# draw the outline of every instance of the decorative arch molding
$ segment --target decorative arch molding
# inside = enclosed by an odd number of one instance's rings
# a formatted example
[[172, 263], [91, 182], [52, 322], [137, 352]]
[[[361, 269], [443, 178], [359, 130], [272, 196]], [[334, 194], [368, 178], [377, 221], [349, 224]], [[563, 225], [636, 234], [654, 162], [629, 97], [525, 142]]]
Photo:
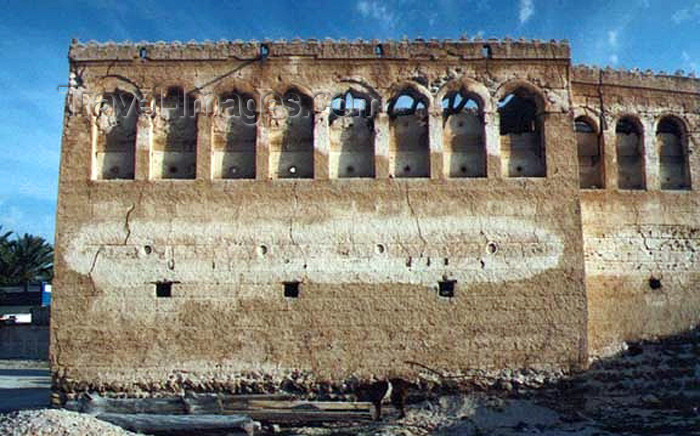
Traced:
[[499, 85], [496, 90], [492, 102], [493, 107], [497, 108], [500, 101], [508, 95], [519, 89], [524, 89], [531, 93], [535, 97], [535, 101], [539, 113], [548, 112], [552, 112], [554, 109], [550, 103], [549, 104], [542, 89], [530, 82], [522, 79], [512, 79], [504, 82]]
[[612, 123], [613, 128], [617, 129], [616, 128], [619, 122], [624, 121], [628, 121], [634, 124], [638, 131], [642, 137], [648, 133], [645, 128], [645, 124], [643, 118], [636, 114], [631, 112], [622, 112], [615, 114], [611, 117]]
[[670, 119], [678, 124], [684, 137], [687, 137], [690, 130], [690, 124], [685, 116], [676, 112], [664, 111], [655, 117], [653, 123], [652, 127], [654, 132], [658, 131], [659, 124], [662, 120], [666, 119]]
[[442, 101], [450, 92], [459, 91], [463, 91], [476, 97], [479, 99], [478, 103], [480, 104], [482, 112], [487, 113], [493, 112], [494, 106], [489, 92], [485, 85], [472, 79], [466, 77], [462, 77], [458, 79], [451, 80], [442, 86], [437, 93], [433, 101], [433, 107], [441, 107]]
[[600, 123], [600, 113], [590, 108], [578, 106], [573, 108], [573, 117], [574, 121], [577, 119], [582, 118], [586, 120], [594, 129], [597, 134], [598, 134], [602, 131]]
[[390, 107], [395, 99], [399, 97], [403, 93], [407, 91], [415, 94], [419, 99], [424, 100], [427, 106], [426, 110], [431, 111], [441, 106], [432, 105], [433, 99], [431, 93], [427, 88], [415, 82], [408, 80], [402, 80], [391, 85], [386, 91], [382, 100], [383, 101], [386, 112], [389, 112]]
[[315, 98], [315, 103], [322, 106], [323, 110], [328, 109], [334, 99], [349, 92], [365, 97], [369, 103], [373, 105], [375, 115], [380, 112], [384, 106], [385, 101], [375, 87], [365, 81], [358, 78], [346, 78], [332, 84], [331, 86], [323, 91], [323, 98]]

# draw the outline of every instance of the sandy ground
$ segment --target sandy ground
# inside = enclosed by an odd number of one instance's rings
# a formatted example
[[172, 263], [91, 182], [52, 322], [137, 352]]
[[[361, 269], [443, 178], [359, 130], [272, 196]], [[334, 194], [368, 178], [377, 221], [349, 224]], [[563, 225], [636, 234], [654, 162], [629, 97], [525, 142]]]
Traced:
[[[382, 421], [295, 428], [266, 427], [264, 434], [322, 436], [408, 436], [531, 435], [560, 436], [657, 435], [700, 436], [700, 327], [686, 333], [659, 341], [644, 341], [624, 346], [613, 356], [593, 362], [590, 368], [572, 377], [545, 383], [534, 389], [513, 373], [510, 378], [482, 386], [467, 394], [437, 396], [408, 406], [406, 418], [398, 419], [396, 412], [390, 409]], [[0, 435], [77, 435], [90, 434], [123, 435], [129, 434], [89, 416], [54, 410], [36, 410], [0, 416]], [[49, 399], [50, 376], [45, 364], [34, 362], [0, 361], [0, 411], [47, 407]]]

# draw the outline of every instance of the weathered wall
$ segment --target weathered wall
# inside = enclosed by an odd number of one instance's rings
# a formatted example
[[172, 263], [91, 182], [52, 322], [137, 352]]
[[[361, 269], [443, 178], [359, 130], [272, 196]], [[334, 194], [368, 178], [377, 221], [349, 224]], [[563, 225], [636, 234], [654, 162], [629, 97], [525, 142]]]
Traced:
[[[184, 383], [206, 390], [240, 386], [242, 376], [270, 376], [254, 383], [255, 389], [278, 387], [282, 376], [294, 371], [310, 372], [309, 383], [324, 381], [337, 384], [352, 377], [414, 376], [422, 364], [450, 374], [476, 368], [568, 368], [586, 364], [586, 302], [575, 141], [569, 104], [567, 44], [492, 43], [492, 59], [482, 57], [482, 43], [420, 43], [384, 44], [379, 58], [373, 44], [269, 44], [270, 58], [250, 63], [235, 60], [257, 56], [258, 44], [183, 46], [149, 45], [147, 59], [139, 59], [137, 46], [72, 46], [72, 66], [81, 87], [72, 88], [66, 107], [59, 194], [52, 332], [52, 369], [58, 376], [56, 388], [70, 391], [84, 386], [160, 391]], [[314, 118], [313, 180], [277, 180], [275, 129], [263, 115], [257, 131], [256, 180], [212, 179], [212, 122], [207, 115], [197, 117], [196, 180], [160, 180], [151, 161], [156, 132], [148, 115], [139, 116], [136, 146], [135, 180], [91, 180], [92, 117], [76, 103], [80, 91], [110, 92], [118, 88], [153, 99], [156, 88], [174, 86], [211, 92], [284, 93], [292, 86], [310, 94], [325, 92], [332, 96], [353, 88], [365, 95], [378, 95], [382, 110], [374, 119], [374, 178], [332, 179], [328, 108], [316, 104]], [[518, 86], [541, 93], [548, 177], [536, 178], [505, 178], [500, 167], [497, 101]], [[444, 163], [440, 103], [445, 92], [463, 87], [480, 96], [486, 124], [487, 177], [450, 179]], [[407, 85], [428, 99], [430, 177], [407, 180], [391, 177], [390, 123], [386, 103]], [[457, 280], [454, 298], [438, 297], [437, 288], [440, 280]], [[172, 298], [156, 298], [154, 281], [173, 281]], [[301, 281], [299, 299], [284, 298], [282, 282]]]
[[[700, 140], [700, 81], [687, 78], [656, 76], [576, 67], [573, 73], [573, 97], [576, 116], [586, 116], [601, 126], [605, 168], [605, 188], [581, 191], [581, 200], [586, 269], [589, 321], [588, 336], [591, 355], [605, 354], [616, 349], [622, 341], [674, 334], [691, 328], [700, 322], [700, 263], [697, 252], [700, 247], [700, 225], [698, 185], [700, 181], [700, 164], [696, 153]], [[672, 116], [683, 124], [685, 146], [691, 174], [692, 190], [664, 190], [659, 153], [660, 143], [655, 139], [658, 123], [665, 116]], [[643, 176], [646, 181], [646, 191], [618, 190], [615, 124], [624, 116], [633, 117], [643, 128]]]

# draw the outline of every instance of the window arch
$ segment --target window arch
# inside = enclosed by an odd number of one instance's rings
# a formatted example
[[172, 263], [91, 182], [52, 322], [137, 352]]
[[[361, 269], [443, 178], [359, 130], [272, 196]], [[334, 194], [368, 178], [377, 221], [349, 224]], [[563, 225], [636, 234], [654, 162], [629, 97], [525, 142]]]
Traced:
[[661, 189], [666, 190], [686, 190], [691, 188], [688, 156], [687, 139], [682, 121], [675, 117], [669, 116], [665, 116], [659, 122], [657, 126], [656, 137], [660, 168], [659, 173]]
[[186, 93], [182, 87], [172, 87], [156, 98], [156, 111], [157, 115], [154, 120], [154, 131], [152, 157], [152, 173], [154, 178], [161, 179], [194, 179], [196, 175], [197, 118], [196, 105], [196, 99], [191, 95]]
[[644, 158], [643, 135], [643, 130], [641, 124], [635, 119], [631, 117], [623, 117], [616, 123], [616, 146], [618, 170], [618, 189], [641, 190], [645, 189]]
[[498, 108], [500, 119], [500, 133], [502, 168], [503, 174], [509, 177], [546, 177], [546, 152], [544, 142], [543, 103], [539, 95], [523, 87], [519, 87], [499, 101]]
[[374, 162], [374, 141], [375, 137], [374, 124], [374, 112], [372, 106], [372, 99], [363, 94], [350, 90], [344, 94], [336, 96], [331, 103], [331, 112], [329, 117], [330, 141], [330, 178], [373, 177], [375, 173]]
[[272, 177], [281, 179], [290, 178], [314, 178], [314, 108], [312, 98], [295, 88], [291, 88], [280, 99], [276, 99], [273, 106], [273, 112], [270, 129], [270, 165], [273, 170]]
[[580, 188], [585, 189], [599, 189], [604, 187], [603, 151], [601, 145], [600, 136], [593, 122], [585, 116], [580, 116], [575, 119], [575, 131], [577, 143], [580, 178]]
[[257, 115], [255, 99], [246, 93], [231, 92], [220, 97], [218, 110], [214, 119], [212, 162], [213, 174], [214, 178], [255, 178], [256, 172], [256, 159]]
[[138, 115], [138, 104], [133, 94], [117, 90], [103, 96], [100, 103], [99, 111], [96, 115], [97, 134], [95, 150], [95, 177], [99, 179], [133, 179], [135, 171], [135, 155]]
[[388, 110], [390, 121], [390, 140], [389, 144], [390, 158], [390, 174], [396, 178], [430, 177], [430, 163], [428, 104], [428, 99], [411, 88], [407, 88], [397, 94], [389, 103]]
[[442, 101], [444, 134], [443, 135], [443, 145], [445, 166], [450, 177], [486, 177], [486, 155], [483, 105], [479, 97], [464, 90], [459, 90], [447, 94]]

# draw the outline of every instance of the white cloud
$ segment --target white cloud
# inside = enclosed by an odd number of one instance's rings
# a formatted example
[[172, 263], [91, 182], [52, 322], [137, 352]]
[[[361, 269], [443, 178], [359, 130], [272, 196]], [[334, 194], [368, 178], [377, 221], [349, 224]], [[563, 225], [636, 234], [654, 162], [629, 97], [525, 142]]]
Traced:
[[534, 0], [520, 0], [519, 13], [519, 20], [522, 25], [529, 20], [533, 16], [535, 11], [534, 8]]
[[700, 0], [693, 5], [687, 8], [681, 9], [676, 11], [671, 17], [672, 21], [677, 24], [681, 24], [681, 23], [695, 19], [700, 23]]
[[684, 50], [681, 54], [681, 58], [683, 62], [684, 69], [687, 69], [689, 73], [690, 72], [697, 74], [699, 70], [698, 71], [698, 66], [697, 62], [694, 61], [688, 52]]
[[616, 30], [610, 30], [612, 31], [608, 31], [608, 44], [612, 47], [617, 47], [618, 45], [618, 31]]
[[609, 56], [609, 60], [612, 65], [617, 65], [619, 59], [617, 54], [612, 54]]
[[394, 28], [397, 21], [395, 14], [388, 10], [387, 7], [381, 4], [377, 1], [363, 0], [359, 0], [356, 5], [357, 11], [365, 18], [371, 18], [379, 21], [389, 28]]

